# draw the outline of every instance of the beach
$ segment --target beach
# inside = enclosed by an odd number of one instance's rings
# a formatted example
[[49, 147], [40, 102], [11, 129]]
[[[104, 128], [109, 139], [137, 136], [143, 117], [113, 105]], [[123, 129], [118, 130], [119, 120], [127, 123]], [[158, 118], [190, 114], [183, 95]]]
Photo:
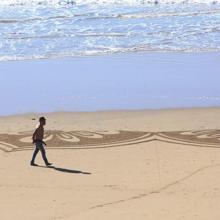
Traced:
[[[37, 113], [0, 117], [0, 148], [1, 196], [0, 200], [1, 218], [5, 220], [18, 219], [26, 220], [45, 219], [134, 219], [200, 219], [219, 219], [219, 208], [220, 196], [219, 179], [220, 153], [219, 149], [220, 121], [219, 117], [220, 108], [194, 108], [192, 109], [177, 109], [126, 111], [77, 112]], [[54, 167], [46, 168], [39, 153], [36, 162], [39, 166], [33, 167], [29, 165], [33, 149], [31, 141], [31, 135], [37, 122], [38, 117], [44, 115], [47, 119], [46, 131], [47, 155]]]
[[[158, 220], [195, 219], [202, 220], [219, 218], [220, 190], [219, 186], [220, 146], [219, 70], [218, 53], [140, 53], [120, 55], [29, 61], [9, 61], [0, 63], [1, 76], [0, 157], [0, 167], [1, 179], [0, 190], [1, 196], [0, 200], [1, 218], [5, 220], [17, 219], [22, 220], [45, 219], [49, 220], [94, 219], [147, 219]], [[40, 154], [36, 158], [37, 167], [29, 166], [34, 148], [32, 141], [32, 134], [41, 116], [46, 117], [45, 137], [47, 156], [53, 166], [45, 167]]]
[[[220, 80], [219, 72], [220, 68], [220, 0], [55, 0], [0, 0], [0, 192], [0, 220], [158, 220], [220, 220], [219, 206], [220, 202]], [[41, 150], [35, 161], [34, 155]]]

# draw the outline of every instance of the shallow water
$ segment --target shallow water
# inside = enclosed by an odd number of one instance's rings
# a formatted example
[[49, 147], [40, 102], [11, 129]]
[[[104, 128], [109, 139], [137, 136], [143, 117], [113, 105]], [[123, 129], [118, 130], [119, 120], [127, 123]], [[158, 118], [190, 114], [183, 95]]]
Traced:
[[78, 56], [108, 54], [129, 52], [152, 51], [176, 51], [187, 52], [220, 51], [220, 1], [181, 1], [169, 0], [165, 1], [123, 0], [108, 0], [104, 1], [98, 0], [73, 1], [67, 0], [32, 0], [27, 1], [23, 0], [1, 0], [0, 5], [0, 60], [15, 60]]
[[0, 115], [31, 112], [70, 111], [93, 111], [102, 110], [168, 108], [197, 107], [220, 106], [220, 74], [219, 76], [220, 64], [219, 59], [220, 53], [155, 53], [139, 54], [134, 54], [88, 57], [82, 57], [69, 59], [65, 59], [33, 61], [22, 61], [0, 62], [0, 70], [1, 74], [0, 87], [0, 98], [1, 102]]

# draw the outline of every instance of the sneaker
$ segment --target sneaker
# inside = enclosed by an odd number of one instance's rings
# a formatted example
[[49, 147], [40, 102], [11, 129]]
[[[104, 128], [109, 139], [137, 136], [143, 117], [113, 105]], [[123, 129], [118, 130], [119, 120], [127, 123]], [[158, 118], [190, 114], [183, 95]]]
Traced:
[[46, 163], [46, 166], [51, 166], [52, 164], [53, 163], [48, 163], [50, 162]]
[[31, 162], [30, 165], [33, 166], [39, 166], [33, 162]]

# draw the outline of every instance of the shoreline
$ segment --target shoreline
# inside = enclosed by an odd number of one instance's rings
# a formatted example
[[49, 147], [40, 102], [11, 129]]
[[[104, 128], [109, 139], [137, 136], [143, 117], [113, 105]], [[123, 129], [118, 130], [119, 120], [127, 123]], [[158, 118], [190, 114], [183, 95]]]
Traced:
[[56, 57], [38, 58], [23, 59], [5, 60], [0, 60], [0, 63], [15, 62], [32, 62], [51, 61], [69, 61], [79, 59], [91, 59], [95, 58], [118, 57], [122, 57], [137, 56], [141, 55], [146, 56], [144, 55], [149, 55], [153, 54], [153, 55], [157, 54], [180, 55], [205, 55], [209, 54], [210, 55], [216, 55], [214, 54], [220, 55], [220, 48], [219, 50], [207, 51], [138, 51], [112, 53], [92, 55], [86, 55], [70, 56]]
[[20, 117], [25, 116], [37, 115], [38, 116], [43, 115], [47, 115], [66, 114], [100, 114], [98, 113], [102, 114], [121, 113], [128, 112], [126, 113], [151, 112], [162, 112], [189, 111], [197, 110], [201, 111], [210, 110], [220, 110], [220, 106], [207, 106], [205, 107], [185, 107], [174, 108], [176, 107], [171, 108], [149, 109], [113, 109], [89, 111], [61, 111], [41, 112], [30, 112], [18, 113], [6, 115], [0, 115], [0, 119], [1, 118]]

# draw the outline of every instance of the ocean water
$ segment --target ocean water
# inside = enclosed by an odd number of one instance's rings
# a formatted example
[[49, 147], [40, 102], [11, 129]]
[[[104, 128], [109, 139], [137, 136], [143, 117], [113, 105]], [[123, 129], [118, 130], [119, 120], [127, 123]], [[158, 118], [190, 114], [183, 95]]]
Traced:
[[201, 52], [220, 51], [220, 0], [130, 0], [0, 0], [0, 61], [13, 60], [23, 60], [32, 59], [70, 57], [119, 53], [151, 51], [160, 51], [165, 52], [169, 51], [182, 52]]

